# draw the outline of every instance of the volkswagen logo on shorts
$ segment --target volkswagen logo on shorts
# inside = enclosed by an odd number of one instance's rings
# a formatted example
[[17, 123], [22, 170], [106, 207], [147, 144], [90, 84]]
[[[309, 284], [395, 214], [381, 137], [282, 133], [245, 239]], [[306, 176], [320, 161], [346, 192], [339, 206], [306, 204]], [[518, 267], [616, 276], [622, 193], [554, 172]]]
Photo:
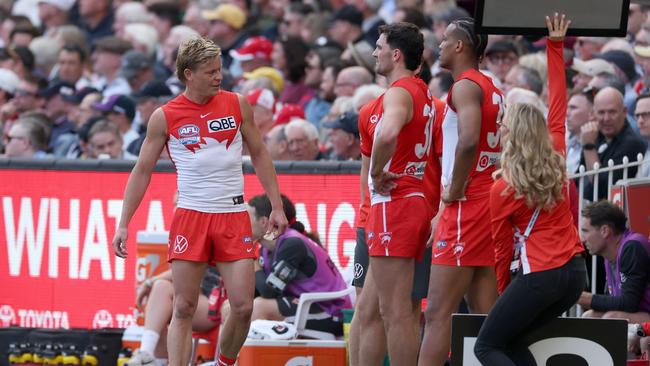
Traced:
[[111, 327], [113, 326], [113, 318], [111, 313], [107, 310], [102, 309], [98, 311], [97, 312], [93, 319], [93, 327], [94, 329]]
[[185, 237], [181, 235], [177, 235], [175, 239], [173, 250], [175, 254], [181, 254], [185, 252], [188, 248], [188, 241]]
[[15, 311], [13, 309], [10, 305], [4, 305], [0, 306], [0, 327], [9, 327], [13, 324], [15, 323], [16, 319]]

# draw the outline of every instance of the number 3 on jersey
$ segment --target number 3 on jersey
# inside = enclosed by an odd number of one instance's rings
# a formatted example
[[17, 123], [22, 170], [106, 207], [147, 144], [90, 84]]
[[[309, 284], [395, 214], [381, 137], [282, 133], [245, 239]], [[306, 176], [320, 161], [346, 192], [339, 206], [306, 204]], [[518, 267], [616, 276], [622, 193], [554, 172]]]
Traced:
[[435, 108], [425, 103], [423, 110], [423, 116], [428, 116], [429, 118], [425, 126], [424, 135], [425, 133], [425, 139], [424, 144], [419, 143], [415, 145], [415, 153], [418, 159], [422, 159], [426, 155], [428, 155], [430, 147], [431, 147], [433, 130], [433, 122], [435, 118]]
[[[504, 106], [503, 95], [493, 92], [492, 98], [493, 104], [498, 106], [499, 110], [498, 111], [497, 117], [495, 122], [500, 122], [502, 121], [504, 114]], [[499, 145], [500, 141], [500, 129], [496, 123], [495, 123], [496, 133], [490, 132], [487, 133], [487, 141], [490, 148], [495, 148]]]

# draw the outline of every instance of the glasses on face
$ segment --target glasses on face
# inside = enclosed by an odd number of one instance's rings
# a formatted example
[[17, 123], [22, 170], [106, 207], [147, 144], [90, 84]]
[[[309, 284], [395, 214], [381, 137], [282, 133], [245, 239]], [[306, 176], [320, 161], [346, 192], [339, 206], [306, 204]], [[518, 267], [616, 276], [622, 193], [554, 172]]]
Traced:
[[5, 137], [5, 143], [7, 144], [11, 142], [13, 140], [18, 140], [23, 141], [27, 139], [27, 137], [23, 136], [18, 136], [14, 135], [14, 136], [9, 135]]
[[29, 90], [21, 89], [17, 89], [13, 95], [21, 97], [20, 96], [24, 97], [25, 96], [29, 96], [36, 97], [37, 95], [37, 93], [28, 91]]
[[646, 111], [648, 112], [638, 112], [634, 114], [634, 118], [638, 121], [641, 120], [645, 120], [650, 119], [650, 111]]
[[510, 55], [500, 55], [496, 54], [498, 55], [492, 55], [488, 56], [488, 60], [492, 63], [498, 64], [499, 63], [504, 63], [509, 64], [515, 61], [515, 57]]
[[288, 141], [288, 145], [291, 146], [304, 146], [307, 142], [308, 141], [307, 138], [299, 138], [297, 139], [293, 139]]

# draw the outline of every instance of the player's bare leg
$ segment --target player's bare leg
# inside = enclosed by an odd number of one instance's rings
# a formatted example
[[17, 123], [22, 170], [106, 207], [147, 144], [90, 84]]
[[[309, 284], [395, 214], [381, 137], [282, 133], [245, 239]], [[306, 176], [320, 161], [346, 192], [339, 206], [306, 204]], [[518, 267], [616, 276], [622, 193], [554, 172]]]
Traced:
[[431, 269], [425, 316], [426, 324], [418, 361], [418, 365], [425, 366], [442, 366], [447, 359], [451, 341], [451, 314], [456, 312], [463, 297], [471, 284], [474, 272], [473, 267], [462, 267], [442, 265], [432, 265]]
[[380, 312], [386, 332], [387, 345], [391, 364], [400, 365], [415, 365], [417, 361], [417, 353], [418, 337], [413, 327], [413, 321], [412, 302], [404, 299], [410, 299], [413, 285], [414, 262], [413, 258], [385, 257], [370, 257], [371, 276], [375, 282], [378, 295]]
[[228, 318], [225, 323], [221, 332], [220, 339], [220, 352], [225, 356], [235, 360], [247, 336], [250, 324], [253, 309], [254, 287], [255, 280], [254, 276], [253, 259], [242, 259], [234, 262], [218, 262], [217, 267], [225, 285], [228, 295], [228, 299], [230, 307]]
[[475, 267], [474, 275], [466, 296], [467, 302], [471, 313], [478, 314], [487, 314], [495, 303], [498, 296], [496, 277], [494, 267], [484, 266], [486, 267]]
[[173, 260], [171, 263], [172, 277], [172, 282], [174, 289], [174, 295], [172, 319], [169, 327], [167, 345], [169, 356], [169, 366], [184, 366], [188, 365], [191, 354], [192, 319], [197, 307], [198, 300], [200, 289], [199, 285], [203, 277], [207, 264], [203, 263], [180, 260]]
[[380, 314], [379, 301], [376, 283], [370, 267], [365, 279], [364, 286], [361, 297], [357, 299], [355, 314], [353, 321], [357, 324], [359, 332], [359, 340], [357, 365], [380, 365], [385, 357], [386, 351], [386, 337], [384, 323]]

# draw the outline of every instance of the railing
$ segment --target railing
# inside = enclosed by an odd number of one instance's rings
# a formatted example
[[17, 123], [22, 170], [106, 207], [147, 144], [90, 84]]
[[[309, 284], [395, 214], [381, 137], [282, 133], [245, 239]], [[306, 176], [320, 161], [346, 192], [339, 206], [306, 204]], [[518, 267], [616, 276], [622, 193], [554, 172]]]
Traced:
[[[643, 154], [637, 154], [636, 161], [632, 161], [626, 156], [624, 157], [621, 164], [615, 165], [614, 161], [610, 159], [605, 166], [601, 167], [599, 162], [594, 163], [592, 170], [587, 171], [584, 165], [580, 165], [578, 173], [569, 176], [572, 179], [578, 179], [579, 205], [578, 212], [581, 213], [585, 203], [584, 195], [585, 179], [598, 176], [602, 173], [608, 173], [607, 186], [607, 199], [611, 201], [611, 189], [617, 182], [613, 181], [614, 172], [623, 169], [623, 177], [620, 181], [625, 181], [636, 177], [629, 177], [629, 169], [632, 167], [637, 167], [637, 176], [638, 176], [642, 166], [646, 164], [650, 164], [650, 159], [644, 160]], [[597, 256], [592, 254], [591, 281], [591, 292], [595, 294], [596, 290], [597, 268], [596, 262]], [[598, 201], [599, 183], [599, 179], [593, 179], [593, 196], [592, 201]], [[582, 312], [579, 306], [576, 313], [579, 316]]]

